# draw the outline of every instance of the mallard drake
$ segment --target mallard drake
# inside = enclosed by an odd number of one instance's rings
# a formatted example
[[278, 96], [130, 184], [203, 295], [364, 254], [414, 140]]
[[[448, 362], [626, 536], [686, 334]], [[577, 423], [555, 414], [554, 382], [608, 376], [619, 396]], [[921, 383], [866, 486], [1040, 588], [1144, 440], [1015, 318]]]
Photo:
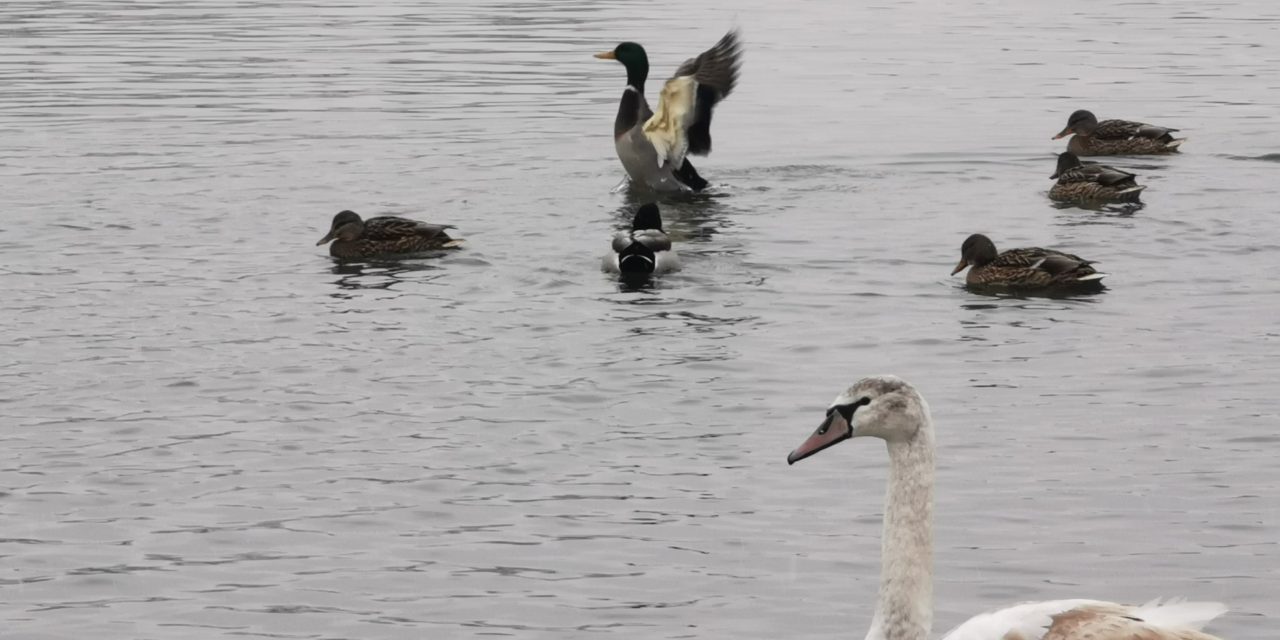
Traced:
[[709, 184], [696, 171], [686, 155], [708, 155], [712, 146], [709, 129], [714, 106], [729, 95], [735, 87], [741, 62], [739, 35], [736, 29], [730, 31], [714, 46], [696, 57], [684, 62], [662, 88], [656, 113], [651, 110], [644, 96], [644, 90], [649, 71], [647, 53], [641, 45], [633, 42], [623, 42], [610, 51], [594, 54], [598, 58], [618, 61], [627, 69], [627, 84], [620, 101], [614, 129], [616, 151], [632, 183], [658, 191], [700, 191]]
[[1056, 171], [1050, 178], [1057, 179], [1057, 183], [1049, 190], [1049, 197], [1056, 201], [1083, 203], [1138, 203], [1140, 194], [1146, 187], [1136, 184], [1136, 175], [1102, 164], [1083, 164], [1074, 153], [1068, 151], [1059, 154]]
[[1076, 134], [1069, 140], [1067, 150], [1079, 156], [1092, 155], [1146, 155], [1175, 153], [1186, 138], [1173, 138], [1172, 133], [1179, 130], [1136, 122], [1112, 119], [1099, 122], [1094, 114], [1086, 110], [1076, 110], [1069, 118], [1066, 127], [1052, 139], [1059, 139], [1071, 134]]
[[451, 238], [446, 232], [453, 225], [436, 225], [393, 216], [374, 217], [364, 221], [353, 211], [345, 210], [335, 215], [329, 232], [318, 242], [317, 246], [330, 242], [330, 255], [340, 259], [363, 259], [419, 253], [432, 250], [455, 248], [464, 241]]
[[972, 267], [966, 276], [966, 283], [970, 285], [993, 286], [1030, 289], [1069, 287], [1097, 286], [1106, 274], [1097, 272], [1091, 267], [1091, 262], [1074, 255], [1054, 250], [1035, 247], [1012, 249], [998, 254], [993, 242], [984, 234], [972, 234], [962, 244], [962, 257], [951, 274], [955, 275], [967, 267]]
[[643, 275], [667, 273], [678, 269], [680, 265], [678, 257], [667, 234], [663, 231], [660, 213], [656, 204], [649, 203], [640, 207], [634, 216], [632, 228], [629, 232], [620, 232], [612, 239], [612, 252], [604, 257], [603, 269], [613, 273], [628, 275]]

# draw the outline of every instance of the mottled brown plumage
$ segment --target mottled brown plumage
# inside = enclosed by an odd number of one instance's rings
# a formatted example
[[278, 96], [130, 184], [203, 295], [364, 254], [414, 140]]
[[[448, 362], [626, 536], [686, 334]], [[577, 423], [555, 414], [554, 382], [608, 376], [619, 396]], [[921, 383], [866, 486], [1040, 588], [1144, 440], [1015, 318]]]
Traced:
[[1140, 194], [1145, 187], [1137, 184], [1135, 175], [1109, 166], [1098, 164], [1083, 164], [1074, 153], [1067, 151], [1059, 155], [1055, 173], [1049, 177], [1059, 180], [1049, 191], [1049, 198], [1058, 201], [1085, 204], [1108, 203], [1138, 203]]
[[345, 260], [385, 257], [399, 257], [433, 250], [454, 248], [460, 245], [463, 240], [451, 238], [446, 232], [453, 225], [436, 225], [393, 216], [374, 217], [364, 221], [353, 211], [345, 210], [334, 216], [329, 233], [316, 244], [320, 245], [332, 241], [329, 252], [333, 257]]
[[965, 282], [970, 285], [993, 286], [1027, 289], [1069, 288], [1097, 288], [1105, 275], [1093, 269], [1090, 262], [1074, 255], [1054, 250], [1036, 247], [1013, 249], [998, 253], [993, 242], [983, 234], [972, 234], [962, 245], [962, 257], [953, 271], [952, 276], [970, 266]]
[[1175, 153], [1186, 138], [1174, 138], [1172, 134], [1179, 130], [1144, 123], [1113, 119], [1099, 122], [1094, 114], [1086, 110], [1078, 110], [1072, 113], [1065, 128], [1052, 139], [1059, 139], [1068, 135], [1075, 134], [1069, 141], [1067, 150], [1079, 156], [1094, 155], [1157, 155]]

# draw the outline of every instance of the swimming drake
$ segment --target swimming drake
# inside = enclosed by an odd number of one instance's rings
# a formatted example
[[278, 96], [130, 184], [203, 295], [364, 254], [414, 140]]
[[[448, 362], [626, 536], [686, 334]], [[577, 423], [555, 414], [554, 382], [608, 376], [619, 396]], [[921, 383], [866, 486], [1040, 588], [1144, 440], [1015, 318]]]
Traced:
[[344, 210], [334, 216], [329, 233], [317, 242], [317, 246], [331, 242], [330, 253], [333, 257], [345, 260], [403, 256], [433, 250], [455, 248], [462, 243], [462, 239], [453, 239], [446, 232], [453, 225], [436, 225], [398, 217], [388, 216], [374, 217], [364, 221], [354, 211]]
[[1101, 164], [1084, 164], [1074, 153], [1067, 151], [1058, 155], [1056, 172], [1049, 178], [1057, 179], [1057, 183], [1051, 188], [1048, 194], [1050, 198], [1057, 201], [1084, 204], [1111, 203], [1140, 203], [1139, 194], [1147, 187], [1136, 184], [1134, 174]]
[[1174, 138], [1172, 134], [1179, 130], [1137, 122], [1111, 119], [1099, 122], [1094, 114], [1086, 110], [1076, 110], [1069, 118], [1066, 127], [1052, 139], [1058, 139], [1074, 134], [1068, 143], [1067, 150], [1079, 156], [1094, 155], [1146, 155], [1175, 153], [1186, 138]]
[[620, 101], [614, 127], [616, 151], [632, 184], [663, 192], [699, 192], [709, 184], [695, 170], [687, 155], [708, 155], [713, 147], [709, 129], [715, 105], [731, 93], [737, 82], [741, 60], [739, 34], [736, 29], [728, 32], [715, 46], [682, 64], [661, 89], [656, 112], [651, 110], [643, 94], [650, 67], [645, 49], [635, 42], [623, 42], [610, 51], [594, 54], [597, 58], [615, 60], [624, 65], [627, 75], [627, 84]]
[[604, 257], [603, 269], [611, 273], [636, 276], [667, 273], [679, 269], [679, 259], [671, 244], [670, 237], [662, 230], [662, 223], [658, 207], [654, 204], [645, 204], [638, 209], [634, 217], [631, 231], [617, 233], [612, 242], [612, 252]]
[[986, 235], [972, 234], [962, 244], [962, 257], [951, 275], [971, 267], [966, 277], [966, 284], [971, 285], [1028, 289], [1081, 288], [1098, 287], [1106, 274], [1095, 272], [1090, 262], [1072, 254], [1037, 247], [1013, 249], [998, 253], [994, 244]]

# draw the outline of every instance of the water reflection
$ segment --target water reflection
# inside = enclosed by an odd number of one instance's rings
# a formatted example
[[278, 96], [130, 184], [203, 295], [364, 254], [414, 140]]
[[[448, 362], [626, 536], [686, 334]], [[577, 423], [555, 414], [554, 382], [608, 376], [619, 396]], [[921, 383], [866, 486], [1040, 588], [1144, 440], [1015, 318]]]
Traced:
[[396, 285], [407, 281], [422, 282], [429, 282], [444, 276], [443, 269], [434, 263], [415, 261], [386, 261], [338, 262], [331, 269], [332, 274], [342, 276], [332, 283], [339, 288], [345, 290], [389, 290]]

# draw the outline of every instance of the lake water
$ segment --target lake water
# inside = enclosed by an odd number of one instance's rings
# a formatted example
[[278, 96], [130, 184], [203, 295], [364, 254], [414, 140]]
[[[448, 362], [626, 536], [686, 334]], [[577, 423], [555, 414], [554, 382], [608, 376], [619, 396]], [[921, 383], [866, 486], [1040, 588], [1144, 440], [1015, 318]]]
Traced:
[[[5, 638], [861, 638], [874, 606], [886, 457], [879, 443], [854, 441], [789, 469], [784, 456], [819, 423], [828, 401], [861, 375], [893, 372], [915, 383], [929, 399], [940, 436], [935, 633], [981, 610], [1031, 598], [1092, 597], [1129, 601], [1176, 595], [1227, 602], [1233, 610], [1210, 629], [1232, 640], [1272, 638], [1280, 612], [1280, 280], [1280, 5], [1266, 0], [1215, 3], [789, 2], [318, 2], [5, 0], [0, 9], [0, 174], [4, 352], [0, 409], [0, 627]], [[609, 138], [624, 69], [590, 56], [628, 38], [648, 46], [656, 82], [738, 24], [747, 47], [740, 88], [717, 110], [714, 154], [696, 165], [716, 186], [708, 196], [663, 204], [686, 269], [633, 291], [599, 273], [599, 258], [638, 200], [610, 190], [623, 175]], [[1051, 206], [1045, 195], [1066, 116], [1077, 108], [1181, 128], [1190, 139], [1180, 156], [1114, 160], [1148, 184], [1145, 208], [1127, 215]], [[967, 292], [950, 272], [965, 236], [981, 230], [1002, 247], [1050, 245], [1097, 260], [1110, 275], [1105, 293], [1069, 299], [994, 297]], [[402, 264], [335, 265], [315, 243], [341, 208], [456, 224], [466, 250]]]

